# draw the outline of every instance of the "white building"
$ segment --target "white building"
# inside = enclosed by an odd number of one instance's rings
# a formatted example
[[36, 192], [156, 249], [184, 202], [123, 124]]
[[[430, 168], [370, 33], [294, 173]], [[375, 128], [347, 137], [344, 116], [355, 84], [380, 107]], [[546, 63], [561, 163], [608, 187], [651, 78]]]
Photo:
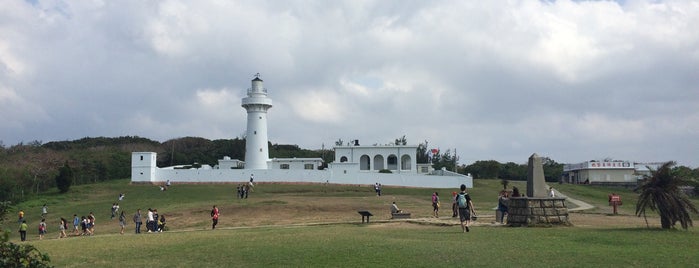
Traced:
[[318, 170], [323, 162], [321, 158], [279, 158], [269, 159], [267, 144], [267, 110], [272, 107], [272, 100], [267, 97], [267, 90], [263, 88], [263, 81], [257, 76], [252, 81], [252, 88], [247, 90], [247, 97], [242, 100], [242, 106], [248, 113], [245, 162], [227, 157], [222, 158], [215, 167], [205, 165], [199, 168], [183, 167], [172, 167], [158, 168], [156, 164], [157, 154], [153, 152], [132, 152], [132, 183], [162, 183], [168, 180], [172, 183], [231, 182], [244, 182], [254, 174], [255, 182], [298, 182], [352, 184], [369, 184], [380, 183], [385, 185], [438, 188], [458, 188], [462, 183], [471, 189], [473, 186], [472, 177], [443, 170], [433, 170], [429, 164], [416, 164], [417, 145], [360, 146], [358, 141], [351, 145], [335, 147], [335, 162], [329, 164], [328, 169]]
[[650, 169], [656, 169], [663, 163], [636, 163], [629, 161], [622, 161], [618, 160], [606, 161], [603, 160], [599, 161], [593, 160], [575, 164], [565, 164], [563, 170], [565, 182], [579, 184], [583, 183], [596, 184], [623, 184], [634, 185], [645, 175], [650, 175]]

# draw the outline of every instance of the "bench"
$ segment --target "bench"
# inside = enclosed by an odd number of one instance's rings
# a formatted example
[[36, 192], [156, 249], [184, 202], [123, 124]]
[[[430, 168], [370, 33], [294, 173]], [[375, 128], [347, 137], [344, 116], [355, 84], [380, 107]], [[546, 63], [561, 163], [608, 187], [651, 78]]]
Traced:
[[357, 212], [361, 215], [362, 215], [362, 223], [364, 223], [364, 219], [366, 216], [366, 223], [369, 223], [369, 217], [374, 215], [368, 211], [364, 210], [361, 210]]
[[401, 212], [399, 213], [391, 213], [392, 217], [390, 218], [395, 219], [407, 219], [411, 218], [411, 213]]

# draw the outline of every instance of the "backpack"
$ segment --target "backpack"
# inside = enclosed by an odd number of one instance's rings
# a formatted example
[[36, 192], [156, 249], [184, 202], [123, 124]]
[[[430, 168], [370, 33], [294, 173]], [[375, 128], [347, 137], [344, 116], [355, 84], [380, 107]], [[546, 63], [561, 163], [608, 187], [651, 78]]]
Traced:
[[466, 197], [467, 193], [461, 194], [460, 192], [457, 196], [457, 204], [459, 208], [467, 208], [468, 206], [468, 202]]
[[212, 208], [210, 215], [211, 213], [211, 217], [213, 217], [215, 214], [214, 210]]

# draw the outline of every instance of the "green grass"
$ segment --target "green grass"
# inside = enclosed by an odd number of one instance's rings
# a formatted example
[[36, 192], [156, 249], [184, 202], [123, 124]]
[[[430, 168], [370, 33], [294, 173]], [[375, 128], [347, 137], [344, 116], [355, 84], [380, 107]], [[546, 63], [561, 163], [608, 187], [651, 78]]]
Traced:
[[[371, 186], [272, 184], [259, 185], [248, 201], [234, 199], [235, 184], [176, 185], [164, 193], [151, 185], [129, 185], [126, 179], [92, 185], [74, 186], [68, 194], [49, 193], [18, 205], [10, 213], [3, 227], [13, 231], [12, 240], [17, 241], [15, 214], [19, 207], [25, 210], [30, 225], [29, 242], [50, 256], [56, 267], [76, 267], [91, 264], [96, 267], [209, 267], [213, 266], [234, 267], [284, 266], [289, 267], [436, 267], [471, 266], [502, 267], [522, 266], [527, 267], [610, 267], [691, 267], [699, 263], [699, 231], [691, 227], [689, 231], [651, 228], [558, 227], [546, 228], [516, 228], [489, 226], [473, 227], [471, 232], [463, 234], [458, 226], [444, 226], [381, 222], [381, 215], [373, 216], [371, 224], [358, 224], [360, 218], [355, 210], [359, 207], [387, 210], [387, 204], [395, 199], [416, 218], [430, 216], [429, 200], [432, 191], [438, 191], [444, 200], [456, 189], [429, 189], [384, 187], [384, 196], [376, 198]], [[132, 223], [125, 235], [117, 234], [116, 221], [109, 221], [111, 205], [122, 191], [127, 197], [119, 204], [131, 214], [137, 208], [154, 207], [173, 215], [178, 222], [170, 232], [136, 235], [131, 233]], [[563, 184], [553, 186], [567, 195], [591, 203], [598, 207], [585, 213], [609, 214], [607, 195], [613, 191], [622, 195], [625, 205], [621, 207], [621, 214], [633, 215], [636, 194], [622, 189]], [[97, 214], [97, 235], [92, 237], [74, 237], [59, 240], [54, 227], [58, 214], [68, 218], [75, 214], [84, 215], [91, 211]], [[491, 213], [497, 202], [497, 193], [502, 187], [499, 180], [477, 180], [470, 192], [481, 215]], [[41, 207], [45, 202], [49, 207], [49, 239], [37, 241], [35, 228]], [[245, 222], [248, 213], [281, 208], [294, 212], [285, 216], [274, 214], [256, 224]], [[217, 230], [210, 231], [208, 211], [213, 203], [223, 207], [224, 219]], [[336, 207], [344, 212], [324, 216], [328, 209], [323, 204], [333, 202], [330, 210]], [[509, 188], [515, 186], [526, 192], [525, 182], [511, 182]], [[288, 217], [291, 223], [281, 224], [274, 221], [275, 217]], [[316, 215], [320, 218], [293, 218], [303, 213]]]
[[375, 228], [370, 225], [343, 224], [321, 226], [258, 228], [190, 232], [167, 232], [162, 234], [89, 237], [43, 241], [34, 245], [54, 257], [52, 263], [60, 267], [78, 267], [88, 263], [106, 267], [139, 266], [149, 263], [159, 267], [188, 267], [201, 266], [250, 267], [277, 266], [298, 267], [355, 267], [362, 266], [385, 267], [448, 267], [458, 265], [467, 266], [510, 267], [514, 265], [525, 267], [550, 267], [555, 266], [580, 267], [609, 266], [632, 267], [694, 267], [699, 259], [695, 251], [699, 246], [698, 232], [666, 231], [647, 229], [620, 229], [616, 230], [571, 228], [532, 228], [474, 227], [470, 233], [461, 233], [459, 227], [415, 226], [390, 228], [391, 226]]

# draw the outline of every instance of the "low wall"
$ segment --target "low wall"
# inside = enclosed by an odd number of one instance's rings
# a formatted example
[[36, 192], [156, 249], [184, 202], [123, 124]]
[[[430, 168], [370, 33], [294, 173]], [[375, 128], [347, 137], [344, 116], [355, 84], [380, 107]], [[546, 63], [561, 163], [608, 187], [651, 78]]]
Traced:
[[289, 182], [312, 183], [352, 184], [367, 185], [373, 185], [378, 182], [383, 185], [390, 186], [422, 187], [435, 188], [457, 188], [463, 183], [469, 188], [473, 187], [472, 177], [462, 176], [447, 176], [406, 173], [394, 173], [390, 174], [371, 172], [348, 172], [329, 170], [287, 170], [277, 169], [261, 170], [239, 169], [155, 169], [152, 178], [139, 180], [132, 175], [132, 183], [151, 183], [155, 184], [164, 183], [168, 180], [172, 183], [224, 183], [247, 182], [253, 173], [255, 182]]
[[565, 198], [551, 198], [513, 197], [509, 199], [507, 222], [508, 226], [515, 226], [552, 225], [569, 225], [568, 210], [565, 203]]

